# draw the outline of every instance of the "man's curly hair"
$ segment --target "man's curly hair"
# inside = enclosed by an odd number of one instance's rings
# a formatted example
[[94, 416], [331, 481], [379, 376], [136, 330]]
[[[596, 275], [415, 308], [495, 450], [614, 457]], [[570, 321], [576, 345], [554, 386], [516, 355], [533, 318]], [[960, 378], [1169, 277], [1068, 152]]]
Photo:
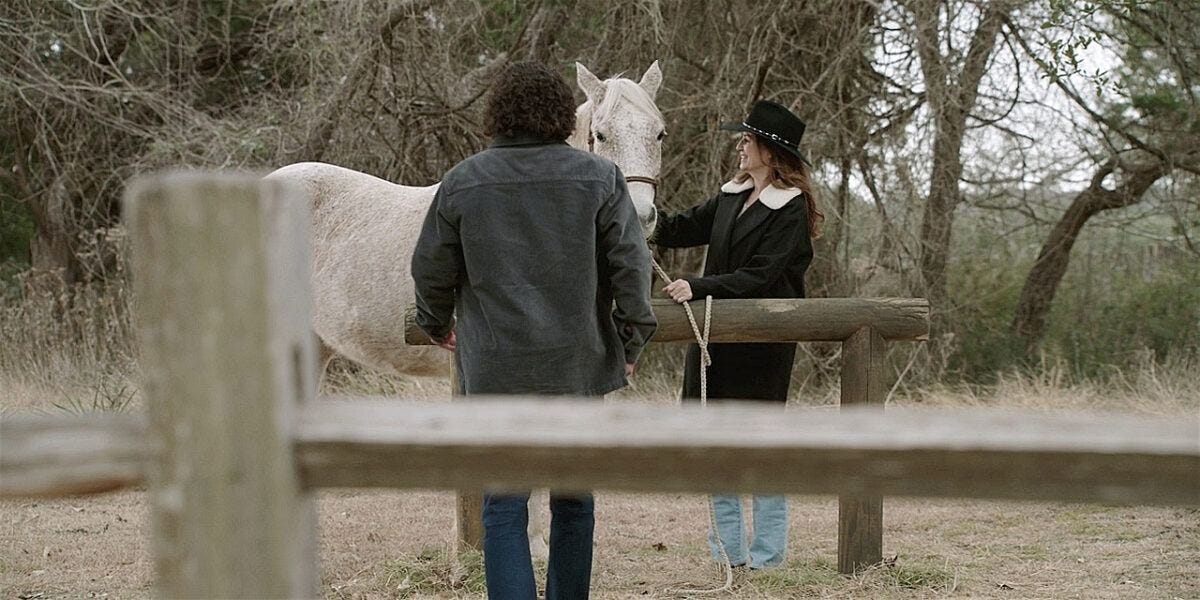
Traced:
[[488, 97], [484, 121], [484, 134], [490, 137], [503, 136], [528, 135], [547, 140], [563, 141], [571, 135], [575, 126], [575, 103], [571, 90], [561, 76], [540, 63], [534, 62], [518, 62], [506, 66], [497, 76]]

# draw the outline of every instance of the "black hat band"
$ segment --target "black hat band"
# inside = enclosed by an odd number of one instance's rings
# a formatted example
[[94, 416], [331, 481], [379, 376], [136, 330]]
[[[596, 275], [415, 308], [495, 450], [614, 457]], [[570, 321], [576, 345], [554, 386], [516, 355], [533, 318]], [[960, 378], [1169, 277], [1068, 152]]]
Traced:
[[770, 133], [752, 126], [744, 122], [741, 124], [753, 133], [767, 138], [771, 140], [791, 147], [798, 148], [798, 143], [793, 143], [773, 133]]

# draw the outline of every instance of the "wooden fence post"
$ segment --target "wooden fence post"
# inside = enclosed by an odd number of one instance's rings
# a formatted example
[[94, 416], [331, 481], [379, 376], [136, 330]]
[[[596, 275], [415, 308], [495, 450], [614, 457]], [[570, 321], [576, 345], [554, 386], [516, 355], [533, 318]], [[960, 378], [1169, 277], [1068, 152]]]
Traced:
[[[457, 492], [455, 510], [457, 535], [456, 540], [456, 550], [459, 555], [471, 551], [482, 551], [483, 539], [482, 510], [482, 494], [476, 490], [461, 490]], [[459, 399], [462, 395], [462, 389], [458, 371], [457, 354], [453, 353], [450, 359], [450, 380], [452, 399]]]
[[310, 495], [302, 487], [291, 437], [299, 404], [314, 395], [316, 358], [310, 319], [308, 208], [301, 194], [249, 175], [177, 174], [143, 179], [132, 186], [126, 198], [140, 323], [141, 358], [151, 434], [158, 451], [149, 472], [157, 594], [164, 597], [224, 597], [297, 598], [318, 596], [315, 515]]
[[[879, 563], [882, 559], [882, 536], [883, 504], [881, 496], [839, 496], [838, 569], [841, 574], [851, 574], [861, 568]], [[863, 326], [842, 343], [841, 405], [876, 405], [882, 410], [886, 392], [884, 375], [886, 343], [876, 330]]]

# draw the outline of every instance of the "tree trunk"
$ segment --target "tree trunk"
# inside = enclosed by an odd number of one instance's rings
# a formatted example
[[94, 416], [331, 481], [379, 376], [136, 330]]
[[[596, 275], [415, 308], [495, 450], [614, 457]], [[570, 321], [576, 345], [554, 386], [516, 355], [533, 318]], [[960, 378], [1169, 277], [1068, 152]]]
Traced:
[[1047, 318], [1058, 287], [1069, 265], [1070, 253], [1079, 234], [1088, 220], [1102, 211], [1122, 208], [1139, 202], [1149, 187], [1168, 172], [1167, 167], [1161, 162], [1135, 166], [1128, 170], [1125, 181], [1114, 190], [1103, 188], [1102, 181], [1115, 170], [1116, 162], [1114, 158], [1102, 165], [1093, 178], [1089, 187], [1077, 194], [1047, 238], [1033, 267], [1027, 277], [1014, 312], [1011, 331], [1024, 341], [1028, 352], [1036, 352], [1045, 333]]
[[67, 213], [72, 207], [70, 194], [60, 177], [41, 193], [31, 196], [28, 203], [34, 224], [34, 234], [30, 241], [30, 257], [31, 275], [25, 282], [25, 293], [30, 294], [55, 294], [64, 287], [74, 284], [78, 279], [77, 258], [74, 253], [73, 234], [78, 228], [69, 226]]
[[[975, 104], [979, 86], [993, 51], [1002, 20], [1010, 9], [1007, 0], [995, 0], [987, 5], [973, 34], [969, 48], [960, 70], [955, 76], [943, 61], [941, 50], [942, 42], [940, 0], [922, 0], [913, 4], [913, 11], [916, 22], [917, 47], [928, 99], [934, 118], [935, 135], [929, 197], [925, 207], [921, 231], [921, 270], [927, 295], [936, 313], [944, 314], [947, 308], [946, 269], [951, 239], [954, 211], [961, 200], [959, 185], [963, 170], [961, 154], [967, 118]], [[940, 328], [935, 318], [935, 331]]]

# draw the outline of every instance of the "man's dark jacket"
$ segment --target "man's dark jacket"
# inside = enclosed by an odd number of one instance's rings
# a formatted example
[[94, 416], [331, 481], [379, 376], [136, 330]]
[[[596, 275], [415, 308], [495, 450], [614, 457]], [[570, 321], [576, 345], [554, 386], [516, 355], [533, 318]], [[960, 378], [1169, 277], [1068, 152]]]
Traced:
[[561, 143], [522, 137], [498, 137], [490, 148], [461, 162], [447, 173], [426, 216], [412, 262], [419, 326], [434, 339], [442, 339], [456, 326], [460, 375], [465, 394], [553, 394], [598, 396], [625, 386], [624, 364], [635, 362], [657, 325], [650, 306], [650, 255], [621, 171], [612, 162]]
[[[693, 291], [693, 306], [702, 306], [705, 296], [710, 295], [715, 299], [740, 298], [801, 298], [805, 296], [804, 277], [813, 257], [806, 200], [799, 189], [767, 188], [757, 202], [740, 212], [751, 191], [752, 181], [741, 184], [730, 182], [722, 186], [720, 193], [692, 209], [670, 216], [660, 213], [654, 241], [662, 247], [684, 247], [708, 245], [703, 277], [686, 278]], [[796, 347], [795, 343], [722, 343], [709, 346], [712, 361], [707, 378], [709, 399], [741, 399], [786, 401]], [[700, 357], [698, 345], [691, 345], [685, 361], [683, 398], [692, 399], [700, 397]]]

